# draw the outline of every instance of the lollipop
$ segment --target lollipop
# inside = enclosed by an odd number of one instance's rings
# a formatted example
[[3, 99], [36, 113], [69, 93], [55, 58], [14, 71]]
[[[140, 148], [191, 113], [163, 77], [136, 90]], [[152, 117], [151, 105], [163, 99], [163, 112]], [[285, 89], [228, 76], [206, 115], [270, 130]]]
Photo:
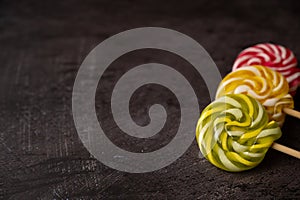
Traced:
[[285, 76], [289, 84], [291, 94], [294, 95], [297, 89], [300, 84], [300, 69], [296, 67], [297, 65], [297, 60], [292, 51], [291, 50], [280, 45], [270, 44], [269, 42], [264, 44], [258, 44], [254, 46], [247, 48], [240, 53], [236, 59], [233, 66], [233, 71], [234, 71], [241, 67], [245, 66], [256, 65], [262, 65], [270, 68], [281, 73], [281, 74]]
[[240, 68], [235, 71], [228, 74], [221, 82], [217, 90], [216, 99], [227, 94], [247, 94], [258, 100], [265, 108], [269, 116], [269, 119], [277, 122], [280, 126], [283, 124], [285, 117], [285, 113], [295, 116], [300, 118], [299, 112], [292, 110], [294, 105], [292, 97], [288, 92], [289, 90], [288, 84], [285, 78], [279, 73], [265, 67], [257, 65], [253, 66], [249, 66]]
[[271, 147], [273, 142], [281, 136], [281, 131], [278, 125], [275, 121], [268, 121], [268, 116], [262, 105], [256, 100], [248, 95], [240, 94], [229, 94], [220, 98], [213, 102], [204, 109], [197, 124], [196, 133], [197, 142], [202, 153], [213, 165], [227, 171], [236, 172], [247, 170], [257, 166], [263, 159], [269, 147]]

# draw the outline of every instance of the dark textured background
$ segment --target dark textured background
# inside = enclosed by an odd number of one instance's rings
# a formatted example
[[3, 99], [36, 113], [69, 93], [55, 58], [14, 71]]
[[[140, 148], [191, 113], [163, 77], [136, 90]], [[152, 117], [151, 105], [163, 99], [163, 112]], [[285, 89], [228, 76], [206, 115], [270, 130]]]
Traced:
[[[170, 28], [189, 35], [205, 47], [215, 61], [223, 76], [229, 71], [236, 56], [243, 48], [261, 42], [272, 42], [281, 44], [291, 48], [300, 60], [300, 1], [224, 1], [184, 1], [180, 3], [173, 1], [140, 1], [134, 0], [114, 1], [68, 0], [62, 1], [0, 0], [0, 102], [0, 198], [7, 199], [186, 199], [225, 199], [240, 198], [247, 199], [300, 198], [300, 161], [271, 149], [262, 163], [254, 169], [243, 173], [227, 173], [216, 168], [204, 159], [198, 159], [198, 148], [195, 141], [181, 158], [169, 166], [158, 171], [142, 174], [129, 174], [110, 169], [91, 157], [78, 138], [74, 125], [71, 112], [71, 93], [77, 70], [85, 56], [99, 43], [110, 36], [128, 29], [146, 26], [154, 26]], [[155, 61], [170, 65], [184, 73], [197, 88], [201, 109], [209, 103], [208, 93], [202, 79], [193, 75], [193, 70], [181, 59], [165, 52], [150, 50], [142, 50], [125, 55], [115, 62], [103, 77], [103, 87], [99, 87], [96, 98], [98, 115], [113, 142], [125, 149], [138, 152], [155, 150], [166, 144], [171, 140], [178, 121], [178, 103], [172, 94], [155, 85], [142, 88], [136, 95], [131, 107], [133, 118], [140, 124], [145, 124], [149, 121], [145, 113], [147, 106], [154, 102], [160, 102], [165, 105], [170, 116], [166, 131], [151, 140], [134, 140], [119, 132], [107, 114], [102, 112], [109, 103], [109, 88], [115, 79], [124, 73], [128, 68], [138, 64]], [[300, 150], [300, 129], [299, 120], [288, 117], [283, 129], [284, 135], [278, 142]], [[299, 111], [300, 90], [295, 100], [296, 107]], [[151, 100], [144, 95], [151, 95]]]

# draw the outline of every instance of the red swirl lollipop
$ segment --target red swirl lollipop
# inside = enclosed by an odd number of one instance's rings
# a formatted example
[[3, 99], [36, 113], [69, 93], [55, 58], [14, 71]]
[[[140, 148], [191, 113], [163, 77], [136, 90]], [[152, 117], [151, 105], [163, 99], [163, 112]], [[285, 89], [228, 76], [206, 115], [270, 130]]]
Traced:
[[262, 44], [258, 44], [251, 47], [247, 48], [240, 53], [236, 59], [233, 66], [233, 71], [239, 68], [244, 66], [257, 65], [262, 65], [270, 68], [284, 75], [287, 80], [289, 84], [291, 94], [294, 95], [297, 89], [300, 84], [300, 70], [297, 66], [297, 60], [292, 51], [289, 49], [280, 45], [278, 45], [267, 43]]

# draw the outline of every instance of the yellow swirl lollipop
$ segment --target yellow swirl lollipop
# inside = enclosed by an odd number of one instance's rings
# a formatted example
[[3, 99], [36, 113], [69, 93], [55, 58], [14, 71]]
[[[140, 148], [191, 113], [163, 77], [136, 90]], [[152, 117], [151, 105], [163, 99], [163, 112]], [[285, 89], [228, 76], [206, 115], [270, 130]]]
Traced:
[[280, 73], [259, 65], [249, 66], [237, 69], [237, 70], [228, 74], [221, 82], [217, 90], [216, 99], [226, 94], [246, 94], [251, 96], [259, 101], [265, 108], [269, 116], [269, 120], [275, 120], [281, 127], [283, 123], [285, 118], [285, 114], [283, 111], [284, 108], [288, 108], [293, 109], [294, 105], [293, 99], [289, 92], [289, 88], [288, 83], [284, 77]]
[[248, 95], [240, 94], [230, 94], [222, 97], [213, 102], [204, 109], [199, 119], [196, 130], [196, 137], [201, 152], [212, 164], [224, 170], [232, 172], [237, 172], [250, 169], [258, 165], [263, 159], [268, 149], [276, 139], [278, 139], [281, 135], [281, 131], [277, 123], [274, 120], [269, 122], [267, 114], [262, 105], [256, 100]]

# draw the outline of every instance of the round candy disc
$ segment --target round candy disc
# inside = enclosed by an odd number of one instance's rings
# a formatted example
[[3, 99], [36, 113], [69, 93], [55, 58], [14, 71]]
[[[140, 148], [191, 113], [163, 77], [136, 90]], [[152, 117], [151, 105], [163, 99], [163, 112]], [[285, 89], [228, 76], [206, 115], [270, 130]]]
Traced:
[[282, 109], [286, 107], [292, 109], [294, 105], [293, 99], [289, 93], [289, 87], [287, 82], [285, 78], [279, 73], [268, 68], [262, 66], [256, 65], [258, 66], [246, 66], [238, 69], [228, 74], [221, 82], [217, 90], [216, 99], [227, 94], [246, 94], [251, 96], [259, 101], [265, 108], [269, 116], [269, 120], [275, 120], [281, 126], [283, 123], [285, 118], [285, 114]]
[[268, 149], [276, 139], [278, 139], [281, 135], [281, 131], [277, 123], [273, 121], [269, 122], [267, 113], [259, 102], [250, 96], [241, 94], [230, 94], [222, 97], [213, 102], [204, 109], [199, 119], [196, 130], [196, 137], [201, 152], [213, 165], [224, 170], [232, 172], [237, 172], [250, 169], [258, 165], [263, 159]]
[[262, 65], [270, 68], [284, 75], [288, 82], [290, 87], [290, 92], [293, 96], [297, 89], [300, 84], [300, 69], [296, 67], [297, 65], [297, 60], [292, 51], [289, 49], [280, 45], [278, 45], [267, 43], [262, 44], [258, 44], [254, 46], [247, 48], [240, 53], [236, 59], [233, 66], [233, 71], [239, 68], [244, 66], [257, 65]]

